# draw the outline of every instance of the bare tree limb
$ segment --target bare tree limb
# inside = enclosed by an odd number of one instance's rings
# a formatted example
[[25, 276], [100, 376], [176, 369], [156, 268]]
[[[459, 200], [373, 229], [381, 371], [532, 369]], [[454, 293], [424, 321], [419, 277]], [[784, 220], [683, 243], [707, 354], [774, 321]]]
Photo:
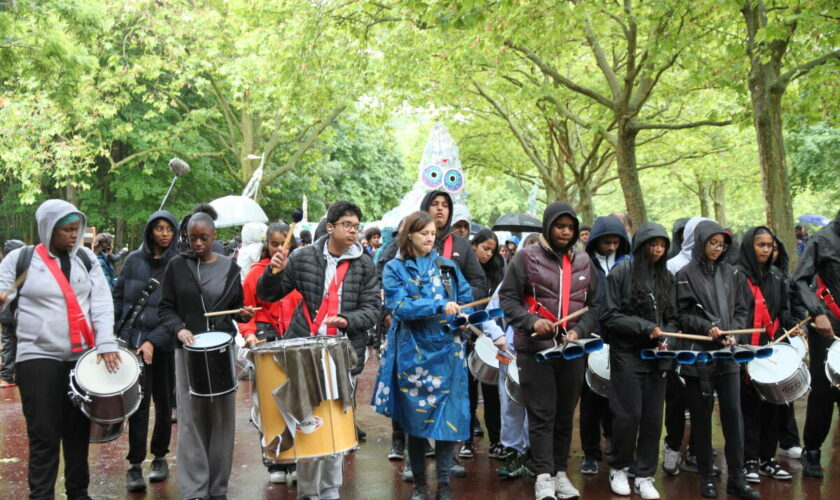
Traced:
[[732, 120], [719, 121], [707, 120], [702, 120], [704, 121], [691, 122], [679, 124], [667, 124], [645, 123], [638, 123], [632, 126], [636, 130], [673, 130], [688, 129], [703, 126], [726, 126], [732, 124]]

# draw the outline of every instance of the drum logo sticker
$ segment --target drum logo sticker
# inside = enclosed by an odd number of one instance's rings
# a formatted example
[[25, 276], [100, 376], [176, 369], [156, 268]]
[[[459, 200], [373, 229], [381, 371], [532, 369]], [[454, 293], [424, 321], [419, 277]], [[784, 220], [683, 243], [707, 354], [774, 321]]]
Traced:
[[299, 423], [296, 427], [297, 431], [305, 434], [309, 434], [313, 433], [322, 427], [323, 427], [323, 419], [320, 417], [315, 415], [311, 415]]

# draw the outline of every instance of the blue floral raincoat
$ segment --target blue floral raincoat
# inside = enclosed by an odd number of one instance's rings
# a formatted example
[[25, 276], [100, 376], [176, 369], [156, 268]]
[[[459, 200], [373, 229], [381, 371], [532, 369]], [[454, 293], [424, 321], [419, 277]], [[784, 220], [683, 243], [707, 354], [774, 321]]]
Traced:
[[[459, 333], [444, 332], [443, 325], [454, 318], [442, 315], [445, 304], [451, 300], [463, 304], [473, 301], [471, 287], [453, 261], [441, 257], [434, 251], [427, 256], [404, 260], [398, 257], [390, 261], [385, 267], [383, 275], [386, 308], [393, 320], [382, 349], [383, 355], [372, 400], [372, 404], [377, 412], [396, 420], [408, 435], [445, 441], [464, 441], [470, 437], [470, 418], [465, 345]], [[440, 267], [446, 268], [454, 297], [449, 298]]]

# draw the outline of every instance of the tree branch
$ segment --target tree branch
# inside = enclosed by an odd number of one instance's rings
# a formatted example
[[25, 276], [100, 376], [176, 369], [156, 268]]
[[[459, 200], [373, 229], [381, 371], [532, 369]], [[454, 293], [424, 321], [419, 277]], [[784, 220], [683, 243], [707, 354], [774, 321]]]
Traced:
[[816, 67], [824, 64], [832, 60], [840, 60], [840, 48], [831, 52], [822, 55], [795, 67], [781, 75], [779, 77], [775, 85], [779, 86], [783, 89], [792, 81], [805, 75]]
[[117, 162], [111, 161], [111, 169], [116, 168], [129, 163], [142, 157], [153, 153], [166, 152], [171, 152], [180, 157], [188, 159], [207, 157], [213, 157], [220, 158], [224, 156], [224, 152], [210, 152], [188, 153], [178, 149], [169, 147], [160, 147], [156, 148], [152, 148], [135, 153], [128, 156]]
[[636, 130], [673, 130], [688, 129], [703, 126], [726, 126], [732, 124], [732, 120], [719, 121], [707, 120], [678, 124], [666, 124], [644, 123], [639, 123], [632, 126]]

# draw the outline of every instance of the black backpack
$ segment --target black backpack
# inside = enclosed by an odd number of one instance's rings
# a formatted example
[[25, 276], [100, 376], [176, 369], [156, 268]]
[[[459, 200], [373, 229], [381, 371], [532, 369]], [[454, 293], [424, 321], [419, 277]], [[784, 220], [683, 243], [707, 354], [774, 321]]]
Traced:
[[[29, 267], [34, 253], [34, 245], [27, 245], [21, 249], [16, 264], [16, 280], [20, 278]], [[9, 305], [0, 315], [0, 322], [14, 325], [16, 321], [15, 315], [20, 294], [18, 293], [13, 301]], [[83, 251], [78, 251], [77, 255], [84, 265], [89, 274], [92, 268], [92, 263], [87, 253]], [[17, 288], [19, 293], [25, 282], [25, 278]]]

